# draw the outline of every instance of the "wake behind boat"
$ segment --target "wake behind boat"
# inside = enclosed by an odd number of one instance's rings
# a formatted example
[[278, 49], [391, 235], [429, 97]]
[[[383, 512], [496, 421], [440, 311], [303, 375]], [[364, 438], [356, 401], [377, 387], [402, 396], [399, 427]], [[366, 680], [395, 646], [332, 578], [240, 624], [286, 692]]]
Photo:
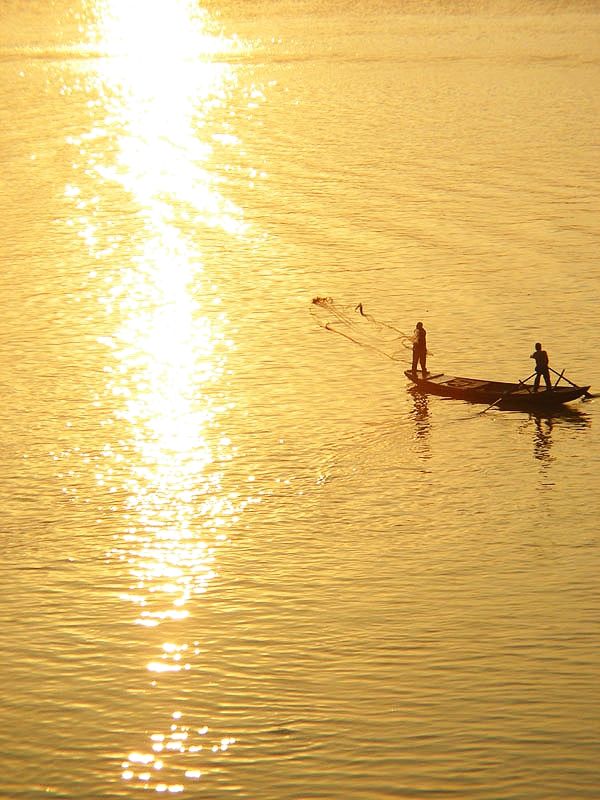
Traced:
[[422, 375], [407, 368], [404, 373], [423, 393], [429, 393], [476, 403], [483, 403], [503, 408], [545, 409], [556, 407], [589, 394], [590, 386], [562, 385], [558, 385], [558, 380], [551, 390], [534, 391], [533, 385], [521, 381], [514, 383], [462, 377], [450, 376], [442, 373]]

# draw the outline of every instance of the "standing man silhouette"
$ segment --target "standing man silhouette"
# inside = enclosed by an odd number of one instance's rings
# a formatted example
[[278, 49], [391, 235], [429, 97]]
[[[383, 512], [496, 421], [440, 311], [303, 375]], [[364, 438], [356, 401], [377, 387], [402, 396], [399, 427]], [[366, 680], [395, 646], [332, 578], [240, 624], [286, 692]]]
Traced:
[[423, 374], [423, 378], [427, 376], [426, 361], [427, 352], [426, 339], [426, 331], [423, 326], [423, 322], [417, 322], [413, 338], [412, 357], [412, 373], [416, 374], [417, 370], [417, 366], [420, 362]]
[[540, 341], [535, 344], [535, 350], [529, 357], [535, 360], [535, 377], [533, 391], [537, 392], [539, 387], [540, 381], [543, 376], [547, 391], [552, 391], [552, 386], [549, 369], [549, 360], [547, 352], [543, 350]]

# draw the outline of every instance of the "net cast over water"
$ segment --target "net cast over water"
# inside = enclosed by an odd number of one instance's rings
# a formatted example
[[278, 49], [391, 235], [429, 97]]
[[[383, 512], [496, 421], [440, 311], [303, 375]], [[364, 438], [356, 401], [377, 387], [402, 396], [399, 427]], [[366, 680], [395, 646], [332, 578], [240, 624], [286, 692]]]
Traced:
[[380, 320], [365, 311], [362, 302], [354, 306], [338, 304], [330, 297], [316, 297], [312, 300], [311, 313], [316, 322], [325, 329], [337, 333], [362, 347], [376, 352], [394, 361], [403, 361], [407, 359], [406, 351], [412, 348], [413, 336], [405, 333], [389, 323]]

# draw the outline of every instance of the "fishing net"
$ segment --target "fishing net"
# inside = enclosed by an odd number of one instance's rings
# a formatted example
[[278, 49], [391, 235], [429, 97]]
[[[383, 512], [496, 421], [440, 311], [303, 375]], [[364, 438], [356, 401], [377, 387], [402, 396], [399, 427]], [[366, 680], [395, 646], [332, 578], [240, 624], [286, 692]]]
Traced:
[[336, 304], [332, 297], [316, 297], [312, 300], [311, 311], [312, 316], [321, 327], [338, 334], [363, 347], [376, 352], [394, 361], [407, 361], [406, 350], [412, 349], [413, 340], [412, 336], [387, 323], [381, 321], [365, 311], [362, 302], [355, 306], [347, 306]]

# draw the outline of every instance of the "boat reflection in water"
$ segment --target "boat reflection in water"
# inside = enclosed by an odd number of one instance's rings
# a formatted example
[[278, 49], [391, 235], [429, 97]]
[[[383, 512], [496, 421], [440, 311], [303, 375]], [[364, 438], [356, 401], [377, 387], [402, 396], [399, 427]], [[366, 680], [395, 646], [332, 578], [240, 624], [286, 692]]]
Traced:
[[[544, 410], [528, 411], [522, 408], [484, 409], [490, 414], [498, 414], [523, 420], [522, 431], [533, 425], [534, 457], [547, 466], [554, 460], [551, 451], [553, 443], [553, 434], [558, 429], [566, 429], [583, 430], [590, 427], [590, 417], [585, 412], [571, 406], [561, 405]], [[432, 457], [429, 442], [432, 425], [428, 394], [421, 391], [418, 386], [412, 386], [407, 390], [413, 399], [413, 407], [409, 414], [415, 425], [414, 439], [422, 444], [420, 454], [426, 458]], [[483, 413], [478, 405], [467, 401], [457, 401], [475, 412], [467, 417], [462, 416], [455, 418], [456, 422], [467, 419], [482, 418]], [[437, 398], [441, 403], [444, 399], [453, 404], [456, 400], [445, 398]]]

